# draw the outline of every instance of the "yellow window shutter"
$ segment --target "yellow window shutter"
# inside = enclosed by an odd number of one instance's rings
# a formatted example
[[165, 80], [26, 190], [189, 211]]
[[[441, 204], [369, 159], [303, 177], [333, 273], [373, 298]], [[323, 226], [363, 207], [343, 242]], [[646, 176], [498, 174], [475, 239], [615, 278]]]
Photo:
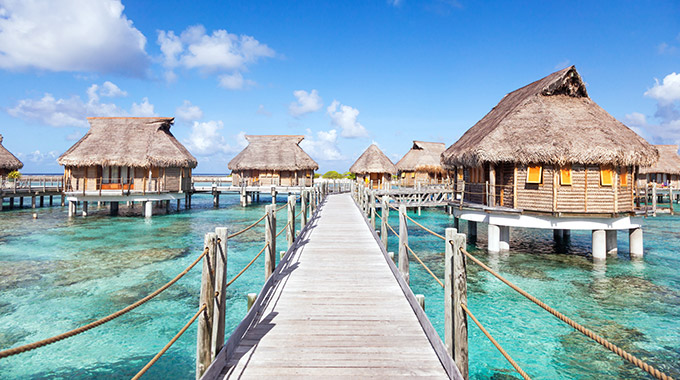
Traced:
[[613, 186], [613, 170], [609, 167], [600, 167], [600, 172], [601, 186]]
[[572, 185], [572, 168], [569, 166], [565, 166], [560, 169], [560, 185]]
[[621, 167], [620, 181], [620, 185], [623, 187], [627, 186], [628, 185], [627, 176], [628, 172], [627, 167], [623, 166], [624, 167]]
[[527, 167], [527, 178], [526, 182], [532, 184], [539, 184], [541, 183], [542, 175], [542, 166], [540, 165], [531, 165]]

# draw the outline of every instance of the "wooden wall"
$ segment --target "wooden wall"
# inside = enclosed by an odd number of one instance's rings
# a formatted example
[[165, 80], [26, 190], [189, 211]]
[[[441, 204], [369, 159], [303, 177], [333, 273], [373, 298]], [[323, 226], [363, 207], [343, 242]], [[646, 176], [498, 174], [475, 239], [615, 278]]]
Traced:
[[303, 186], [311, 186], [313, 183], [314, 170], [283, 171], [246, 170], [232, 172], [232, 182], [234, 186], [240, 186], [244, 184], [248, 186]]
[[[634, 187], [633, 168], [629, 167], [625, 170], [620, 167], [614, 168], [614, 186], [602, 186], [600, 182], [600, 165], [572, 165], [572, 185], [560, 185], [560, 167], [553, 165], [543, 165], [541, 184], [527, 183], [527, 166], [518, 164], [516, 171], [517, 183], [514, 187], [515, 167], [514, 163], [502, 163], [496, 165], [495, 173], [496, 189], [496, 205], [510, 207], [530, 211], [553, 213], [601, 213], [630, 212], [634, 210], [633, 195]], [[464, 172], [465, 188], [465, 200], [471, 203], [486, 204], [487, 200], [486, 194], [487, 188], [486, 183], [489, 179], [489, 165], [485, 164], [484, 169], [483, 183], [479, 177], [477, 183], [471, 183], [470, 168], [465, 168]], [[626, 175], [627, 185], [621, 185], [621, 175]], [[517, 204], [513, 203], [515, 187]]]
[[[186, 191], [190, 189], [190, 181], [186, 179], [191, 177], [191, 169], [174, 167], [166, 168], [144, 168], [136, 167], [130, 169], [129, 176], [134, 179], [133, 191], [142, 191], [146, 183], [146, 191], [157, 191], [157, 190], [173, 192]], [[102, 183], [102, 178], [108, 178], [108, 175], [103, 175], [101, 167], [97, 166], [92, 166], [88, 167], [65, 167], [65, 179], [68, 183], [70, 179], [71, 191], [98, 191]], [[126, 182], [128, 173], [127, 170], [119, 170], [118, 175], [110, 182], [120, 186], [121, 178]], [[152, 173], [152, 179], [148, 178], [150, 169]], [[183, 188], [180, 187], [184, 184]]]

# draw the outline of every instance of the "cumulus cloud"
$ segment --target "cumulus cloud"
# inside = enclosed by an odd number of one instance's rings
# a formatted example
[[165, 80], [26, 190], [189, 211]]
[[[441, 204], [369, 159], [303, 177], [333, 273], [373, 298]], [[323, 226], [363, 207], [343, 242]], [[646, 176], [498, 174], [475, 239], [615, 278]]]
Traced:
[[655, 85], [643, 94], [658, 101], [661, 104], [669, 104], [680, 100], [680, 74], [673, 72], [665, 77], [661, 83], [655, 78]]
[[656, 110], [653, 116], [654, 121], [650, 121], [650, 117], [641, 113], [636, 112], [626, 115], [625, 121], [632, 128], [652, 142], [656, 144], [666, 144], [671, 143], [680, 144], [680, 74], [675, 73], [671, 73], [660, 82], [656, 78], [654, 86], [645, 92], [644, 95], [657, 101]]
[[326, 131], [318, 131], [315, 138], [311, 130], [307, 129], [305, 138], [299, 145], [312, 157], [319, 160], [325, 160], [329, 161], [336, 160], [342, 160], [344, 158], [339, 149], [337, 143], [338, 135], [337, 130], [333, 129]]
[[318, 94], [317, 90], [313, 89], [308, 93], [307, 91], [301, 90], [294, 91], [293, 94], [297, 100], [289, 105], [289, 111], [290, 115], [297, 117], [301, 116], [305, 114], [317, 111], [323, 107], [323, 103], [321, 98]]
[[69, 98], [55, 98], [52, 94], [46, 93], [40, 99], [27, 99], [19, 100], [15, 106], [6, 110], [11, 116], [56, 127], [71, 126], [88, 127], [86, 117], [95, 116], [105, 117], [120, 116], [155, 116], [154, 107], [147, 98], [143, 98], [141, 103], [133, 103], [129, 112], [114, 103], [101, 102], [101, 97], [121, 96], [126, 93], [109, 81], [101, 85], [93, 84], [86, 91], [87, 100], [83, 100], [80, 96], [73, 96]]
[[54, 1], [50, 0], [36, 0], [32, 1], [0, 1], [0, 68], [12, 70], [34, 69], [52, 71], [79, 71], [109, 73], [117, 73], [143, 77], [150, 62], [145, 50], [146, 38], [123, 13], [124, 7], [119, 0], [91, 0], [87, 1], [71, 0]]
[[48, 162], [53, 162], [58, 158], [59, 154], [58, 152], [54, 151], [43, 153], [39, 150], [34, 151], [26, 154], [22, 153], [18, 153], [17, 156], [21, 159], [36, 164], [42, 164]]
[[331, 105], [327, 108], [327, 112], [331, 119], [331, 124], [341, 128], [341, 136], [348, 138], [368, 137], [368, 133], [364, 126], [360, 124], [357, 120], [359, 113], [357, 109], [349, 106], [340, 104], [337, 100], [334, 100]]
[[221, 132], [224, 128], [223, 121], [209, 121], [205, 122], [194, 122], [189, 139], [185, 141], [190, 151], [195, 154], [203, 156], [209, 156], [221, 153], [234, 153], [243, 149], [247, 144], [245, 137], [245, 132], [241, 131], [240, 133], [233, 137], [234, 144], [229, 144]]
[[165, 76], [167, 81], [172, 81], [176, 79], [175, 69], [179, 67], [187, 69], [196, 69], [202, 72], [211, 74], [215, 73], [219, 74], [219, 83], [221, 87], [229, 89], [240, 89], [252, 83], [252, 81], [244, 80], [241, 73], [247, 71], [248, 65], [256, 62], [260, 59], [274, 56], [275, 52], [265, 44], [261, 43], [252, 36], [233, 34], [221, 29], [213, 31], [212, 34], [207, 34], [205, 27], [201, 25], [189, 27], [177, 36], [174, 31], [159, 31], [157, 41], [163, 55], [163, 63], [167, 70]]
[[188, 100], [184, 100], [182, 106], [178, 107], [175, 113], [177, 118], [181, 120], [189, 122], [199, 120], [203, 118], [203, 112], [200, 107], [194, 105]]

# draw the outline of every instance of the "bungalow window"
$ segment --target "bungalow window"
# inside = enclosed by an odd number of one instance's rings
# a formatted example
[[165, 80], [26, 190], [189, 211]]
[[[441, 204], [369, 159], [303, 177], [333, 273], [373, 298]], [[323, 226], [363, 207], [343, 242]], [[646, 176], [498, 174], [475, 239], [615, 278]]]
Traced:
[[540, 184], [542, 181], [542, 166], [540, 165], [531, 165], [527, 167], [527, 178], [526, 183], [533, 184]]
[[403, 172], [401, 174], [401, 178], [405, 178], [406, 174], [407, 173]]
[[628, 172], [627, 167], [623, 166], [620, 170], [620, 183], [621, 187], [625, 187], [628, 185], [627, 176]]
[[411, 174], [411, 178], [415, 178], [415, 172], [412, 172]]
[[462, 181], [464, 178], [464, 174], [462, 169], [458, 169], [458, 174], [457, 172], [458, 178], [458, 180]]
[[560, 172], [560, 185], [572, 185], [572, 170], [571, 166], [564, 166], [566, 167], [561, 167]]
[[600, 185], [603, 186], [613, 186], [613, 177], [614, 177], [612, 168], [610, 167], [601, 167], [600, 170]]

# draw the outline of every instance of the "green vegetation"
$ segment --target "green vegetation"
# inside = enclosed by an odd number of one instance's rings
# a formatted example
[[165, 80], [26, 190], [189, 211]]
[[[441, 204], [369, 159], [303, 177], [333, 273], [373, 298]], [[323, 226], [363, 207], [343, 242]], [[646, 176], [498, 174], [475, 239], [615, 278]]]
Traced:
[[7, 177], [10, 179], [14, 180], [15, 179], [19, 179], [21, 178], [21, 174], [19, 171], [15, 170], [14, 170], [9, 173], [8, 173]]
[[321, 176], [321, 174], [317, 173], [315, 173], [314, 176], [314, 178], [320, 178]]
[[336, 171], [328, 171], [321, 177], [328, 179], [340, 179], [345, 178], [344, 176]]
[[342, 175], [346, 178], [351, 179], [356, 179], [356, 175], [354, 173], [348, 172], [346, 172]]

